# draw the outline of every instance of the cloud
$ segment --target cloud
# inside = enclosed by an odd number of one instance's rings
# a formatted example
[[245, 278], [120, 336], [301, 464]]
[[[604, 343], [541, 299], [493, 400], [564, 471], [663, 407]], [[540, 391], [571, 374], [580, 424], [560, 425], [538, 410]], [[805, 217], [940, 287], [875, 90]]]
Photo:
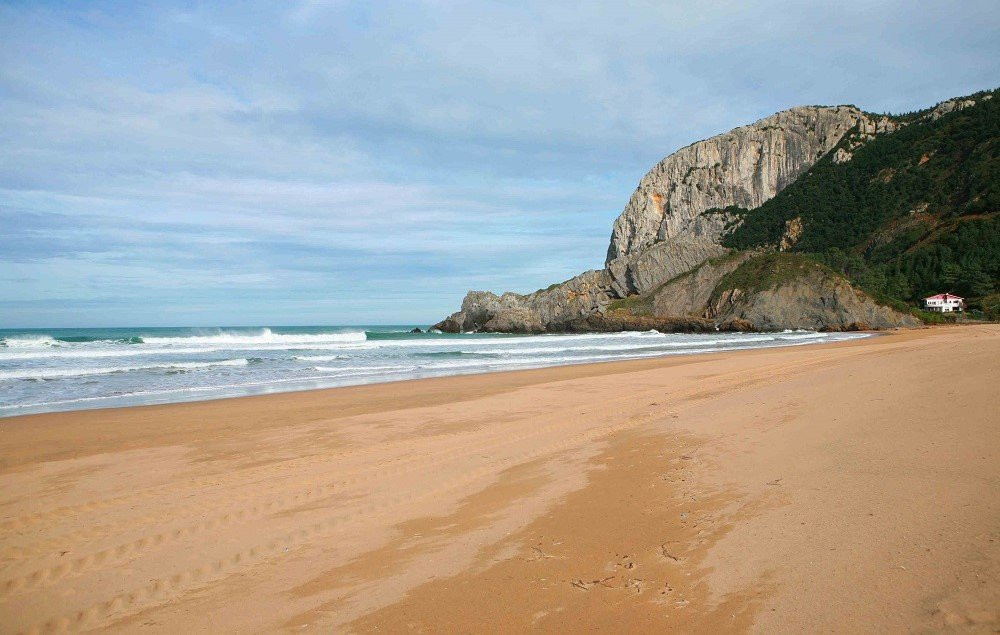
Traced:
[[531, 290], [601, 264], [612, 221], [647, 168], [676, 148], [799, 103], [853, 103], [872, 110], [906, 111], [991, 86], [999, 72], [998, 13], [993, 2], [872, 2], [562, 3], [449, 2], [366, 3], [343, 0], [332, 2], [217, 4], [173, 3], [17, 3], [0, 6], [0, 152], [0, 217], [8, 239], [0, 248], [0, 321], [2, 325], [167, 323], [432, 321], [454, 308], [467, 288]]

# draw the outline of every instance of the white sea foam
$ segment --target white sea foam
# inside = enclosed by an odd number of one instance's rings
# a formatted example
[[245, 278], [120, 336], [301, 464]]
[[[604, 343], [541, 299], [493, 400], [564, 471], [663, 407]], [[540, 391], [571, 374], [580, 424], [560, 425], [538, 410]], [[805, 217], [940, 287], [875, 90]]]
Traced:
[[75, 368], [33, 368], [13, 370], [0, 370], [0, 380], [27, 379], [49, 379], [120, 373], [147, 370], [184, 370], [228, 366], [246, 366], [250, 360], [242, 358], [225, 360], [202, 362], [174, 362], [161, 364], [145, 365]]
[[24, 352], [8, 352], [0, 349], [0, 360], [54, 359], [59, 358], [73, 359], [88, 358], [112, 358], [188, 354], [199, 353], [201, 354], [229, 350], [229, 348], [216, 347], [210, 348], [191, 347], [187, 348], [144, 348], [139, 345], [122, 346], [114, 349], [108, 345], [100, 347], [93, 343], [86, 343], [96, 345], [88, 347], [79, 344], [77, 348], [54, 348], [50, 350], [43, 350]]
[[815, 332], [796, 332], [784, 331], [779, 337], [778, 339], [792, 341], [797, 340], [820, 339], [830, 337], [827, 334]]
[[149, 344], [216, 345], [220, 344], [231, 345], [250, 345], [273, 344], [285, 345], [308, 344], [325, 344], [343, 342], [359, 342], [367, 340], [365, 331], [334, 333], [310, 334], [275, 334], [268, 328], [264, 328], [255, 333], [231, 332], [224, 331], [215, 333], [184, 336], [158, 337], [143, 337], [143, 342]]
[[342, 359], [348, 359], [350, 356], [342, 355], [296, 355], [291, 358], [297, 361], [314, 362], [327, 362]]
[[333, 372], [344, 373], [367, 372], [396, 371], [403, 371], [412, 370], [418, 366], [412, 365], [404, 366], [396, 365], [384, 365], [380, 366], [350, 366], [338, 367], [314, 366], [313, 369], [320, 372]]
[[61, 343], [48, 335], [20, 335], [22, 336], [6, 337], [0, 339], [5, 347], [10, 348], [35, 348], [57, 346]]
[[754, 342], [765, 343], [777, 339], [769, 336], [754, 337], [676, 341], [668, 341], [646, 344], [641, 343], [632, 345], [614, 344], [569, 346], [561, 347], [557, 346], [547, 347], [521, 347], [468, 350], [464, 347], [458, 352], [468, 354], [479, 354], [487, 352], [503, 355], [600, 351], [619, 351], [625, 355], [635, 351], [642, 351], [665, 350], [683, 348], [698, 348], [723, 344], [741, 344]]
[[269, 329], [233, 329], [203, 331], [165, 330], [139, 340], [141, 332], [121, 329], [96, 332], [96, 336], [108, 339], [85, 339], [89, 333], [70, 333], [82, 341], [61, 342], [59, 331], [43, 335], [11, 333], [0, 347], [0, 415], [84, 407], [158, 403], [297, 389], [319, 388], [405, 379], [676, 355], [686, 355], [744, 348], [794, 346], [859, 337], [863, 334], [824, 334], [815, 332], [666, 334], [655, 332], [519, 335], [494, 334], [425, 336], [389, 335], [392, 331], [373, 329], [378, 335], [367, 335], [359, 329], [332, 329], [327, 333], [275, 333]]

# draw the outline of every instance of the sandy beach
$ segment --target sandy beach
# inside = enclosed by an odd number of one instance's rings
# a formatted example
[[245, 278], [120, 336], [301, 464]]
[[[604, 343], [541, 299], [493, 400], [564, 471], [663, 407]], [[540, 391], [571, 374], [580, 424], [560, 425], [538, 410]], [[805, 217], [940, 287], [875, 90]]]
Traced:
[[491, 632], [672, 629], [687, 632], [937, 631], [946, 629], [997, 632], [1000, 617], [1000, 326], [967, 326], [900, 332], [850, 342], [541, 369], [181, 404], [13, 417], [0, 421], [0, 632], [110, 631], [115, 632]]

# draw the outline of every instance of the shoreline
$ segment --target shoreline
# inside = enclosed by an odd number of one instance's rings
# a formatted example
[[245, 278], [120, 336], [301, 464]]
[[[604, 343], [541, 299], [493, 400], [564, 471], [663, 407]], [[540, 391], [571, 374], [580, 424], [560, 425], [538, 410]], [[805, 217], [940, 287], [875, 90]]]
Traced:
[[[370, 414], [374, 409], [389, 406], [402, 408], [438, 405], [452, 399], [456, 390], [469, 397], [480, 397], [543, 383], [674, 367], [703, 360], [712, 361], [732, 355], [747, 355], [799, 348], [818, 350], [833, 346], [848, 346], [883, 337], [906, 337], [925, 329], [872, 332], [865, 337], [841, 341], [797, 344], [723, 351], [670, 354], [652, 357], [577, 363], [531, 368], [492, 371], [384, 381], [350, 385], [160, 403], [50, 411], [0, 417], [0, 426], [6, 433], [0, 441], [0, 470], [10, 466], [13, 454], [9, 451], [11, 430], [4, 428], [5, 423], [19, 426], [15, 433], [33, 437], [43, 445], [66, 433], [62, 428], [83, 425], [116, 426], [120, 421], [140, 417], [157, 425], [176, 417], [215, 416], [231, 407], [242, 412], [253, 410], [258, 420], [297, 410], [304, 399], [314, 401], [321, 408], [335, 408], [340, 412], [351, 415]], [[119, 443], [131, 434], [143, 437], [143, 431], [133, 429], [117, 428]], [[373, 399], [383, 388], [395, 394], [390, 402]], [[63, 459], [63, 453], [52, 455]], [[305, 411], [317, 410], [315, 406]]]
[[[1000, 439], [995, 373], [1000, 369], [1000, 326], [981, 325], [902, 331], [842, 342], [572, 365], [159, 405], [23, 415], [0, 421], [0, 623], [5, 631], [103, 629], [114, 632], [245, 631], [501, 630], [594, 628], [756, 631], [939, 629], [957, 625], [986, 631], [1000, 626], [1000, 538], [997, 534]], [[943, 402], [951, 404], [948, 418], [934, 412]]]
[[[259, 392], [245, 391], [239, 394], [199, 397], [198, 392], [210, 389], [216, 390], [235, 389], [242, 385], [202, 387], [195, 387], [174, 391], [183, 398], [177, 400], [129, 403], [118, 405], [98, 405], [48, 410], [39, 408], [47, 404], [35, 404], [24, 406], [8, 406], [12, 411], [22, 407], [23, 412], [8, 414], [0, 414], [0, 421], [39, 415], [93, 411], [116, 410], [126, 408], [150, 407], [280, 395], [307, 393], [320, 391], [438, 379], [453, 377], [486, 376], [507, 373], [553, 369], [565, 367], [634, 362], [679, 357], [711, 355], [760, 349], [764, 350], [800, 346], [816, 346], [838, 342], [804, 341], [799, 343], [791, 342], [774, 345], [752, 346], [737, 346], [727, 349], [689, 350], [658, 354], [647, 354], [615, 359], [561, 362], [557, 364], [504, 369], [460, 371], [448, 374], [431, 374], [426, 376], [384, 380], [377, 378], [363, 379], [355, 383], [317, 387], [280, 389], [280, 383], [304, 383], [308, 380], [295, 378], [277, 381], [274, 385], [261, 381]], [[852, 334], [856, 340], [889, 335], [900, 331], [872, 331]], [[89, 397], [78, 401], [95, 402], [118, 397]], [[795, 333], [787, 331], [775, 331], [775, 335]], [[768, 333], [750, 332], [754, 335], [767, 335]], [[580, 333], [562, 333], [561, 335], [580, 335]], [[129, 400], [128, 395], [119, 398]], [[704, 335], [708, 333], [696, 333], [693, 335]], [[679, 333], [666, 333], [673, 336]]]

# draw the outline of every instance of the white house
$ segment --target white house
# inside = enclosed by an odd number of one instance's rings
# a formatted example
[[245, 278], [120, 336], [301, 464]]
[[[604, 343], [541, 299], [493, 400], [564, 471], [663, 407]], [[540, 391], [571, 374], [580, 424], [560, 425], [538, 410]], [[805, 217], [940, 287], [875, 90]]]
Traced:
[[947, 293], [925, 297], [924, 304], [926, 310], [934, 312], [951, 312], [958, 311], [960, 312], [964, 310], [964, 298]]

